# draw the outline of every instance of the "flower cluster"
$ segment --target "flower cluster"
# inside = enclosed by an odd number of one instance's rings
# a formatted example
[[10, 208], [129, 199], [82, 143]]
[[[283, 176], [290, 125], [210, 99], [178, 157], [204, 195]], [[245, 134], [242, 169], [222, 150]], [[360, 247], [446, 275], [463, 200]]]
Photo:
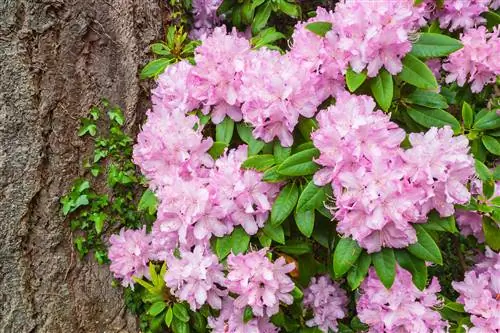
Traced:
[[360, 320], [370, 326], [369, 333], [374, 333], [385, 332], [389, 333], [404, 332], [416, 332], [421, 333], [432, 332], [437, 333], [442, 332], [446, 332], [447, 323], [441, 319], [440, 313], [433, 309], [441, 304], [435, 294], [440, 291], [440, 286], [436, 278], [433, 279], [428, 287], [422, 291], [416, 288], [413, 283], [411, 274], [407, 271], [397, 266], [397, 272], [394, 283], [390, 289], [386, 289], [377, 277], [373, 267], [369, 272], [368, 276], [361, 285], [361, 296], [357, 303], [357, 310]]
[[486, 84], [495, 82], [497, 76], [500, 75], [500, 31], [497, 26], [492, 32], [488, 32], [486, 27], [482, 26], [475, 29], [469, 29], [461, 35], [461, 41], [464, 45], [463, 48], [451, 54], [443, 65], [443, 69], [449, 73], [446, 77], [446, 82], [448, 83], [456, 81], [459, 86], [463, 86], [466, 82], [471, 84], [471, 90], [476, 93], [480, 92]]
[[210, 33], [214, 27], [220, 23], [220, 19], [217, 14], [218, 7], [222, 4], [223, 0], [193, 0], [192, 4], [194, 20], [194, 27], [189, 35], [193, 38], [199, 38]]
[[405, 136], [405, 132], [380, 111], [374, 112], [375, 104], [370, 97], [344, 94], [337, 99], [336, 105], [320, 112], [317, 117], [320, 128], [311, 134], [314, 144], [322, 153], [315, 162], [325, 167], [315, 174], [314, 179], [317, 186], [331, 183], [336, 198], [335, 217], [339, 220], [337, 231], [345, 235], [351, 236], [370, 252], [379, 251], [383, 246], [401, 248], [416, 241], [416, 234], [410, 223], [420, 222], [431, 209], [437, 209], [442, 216], [451, 216], [454, 212], [453, 204], [458, 203], [464, 204], [469, 200], [470, 194], [464, 184], [474, 175], [473, 160], [468, 153], [468, 141], [464, 136], [453, 137], [453, 131], [448, 127], [440, 129], [432, 128], [426, 134], [416, 133], [409, 134], [412, 148], [404, 151], [399, 147]]
[[285, 259], [281, 257], [273, 263], [266, 256], [266, 248], [256, 252], [252, 252], [245, 255], [230, 255], [227, 260], [229, 271], [227, 277], [226, 286], [229, 292], [239, 295], [234, 301], [234, 307], [240, 309], [244, 309], [247, 305], [251, 307], [254, 315], [259, 317], [268, 316], [270, 317], [278, 312], [280, 301], [286, 304], [292, 304], [294, 298], [289, 294], [294, 288], [294, 284], [291, 279], [287, 274], [295, 268], [294, 264], [286, 264]]
[[446, 0], [443, 4], [442, 8], [437, 9], [435, 13], [439, 20], [441, 29], [448, 29], [452, 31], [462, 28], [466, 29], [474, 27], [487, 21], [479, 15], [482, 13], [488, 11], [488, 5], [491, 0]]
[[310, 327], [316, 326], [326, 333], [330, 330], [335, 332], [338, 328], [337, 324], [337, 320], [346, 317], [346, 307], [348, 300], [345, 291], [342, 289], [327, 276], [319, 276], [321, 277], [311, 279], [311, 282], [307, 289], [304, 290], [304, 306], [311, 309], [314, 317], [305, 323]]
[[474, 269], [466, 273], [464, 281], [452, 283], [454, 289], [460, 293], [458, 301], [464, 305], [465, 310], [471, 314], [471, 322], [475, 326], [468, 331], [471, 333], [494, 332], [500, 331], [500, 301], [499, 297], [500, 293], [500, 254], [494, 252], [489, 249], [487, 249], [485, 258], [476, 265]]

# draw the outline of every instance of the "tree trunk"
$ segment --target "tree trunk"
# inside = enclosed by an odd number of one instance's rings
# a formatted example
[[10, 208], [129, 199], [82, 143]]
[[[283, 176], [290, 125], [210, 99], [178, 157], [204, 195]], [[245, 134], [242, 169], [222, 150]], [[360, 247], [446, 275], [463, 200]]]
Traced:
[[104, 97], [124, 108], [130, 131], [136, 130], [148, 105], [148, 89], [138, 79], [137, 72], [146, 61], [148, 43], [161, 38], [162, 29], [160, 5], [162, 0], [0, 0], [0, 290], [0, 332], [12, 333], [27, 332], [138, 332], [135, 318], [125, 312], [121, 289], [110, 286], [112, 279], [107, 267], [97, 265], [94, 260], [80, 261], [73, 249], [71, 232], [60, 212], [59, 198], [82, 171], [80, 167], [82, 158], [89, 152], [89, 142], [80, 140], [76, 135], [80, 117], [86, 115], [90, 106]]

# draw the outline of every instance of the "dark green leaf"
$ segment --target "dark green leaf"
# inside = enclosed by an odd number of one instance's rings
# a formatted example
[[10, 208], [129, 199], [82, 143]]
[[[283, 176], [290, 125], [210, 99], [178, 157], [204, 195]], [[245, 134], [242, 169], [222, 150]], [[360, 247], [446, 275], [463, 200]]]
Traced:
[[346, 83], [348, 88], [350, 92], [355, 92], [365, 81], [367, 77], [367, 75], [365, 71], [358, 73], [354, 72], [350, 67], [347, 69], [346, 78]]
[[312, 252], [312, 245], [309, 243], [304, 241], [296, 240], [288, 240], [285, 245], [275, 247], [280, 251], [289, 254], [296, 255], [300, 255]]
[[433, 238], [431, 237], [423, 227], [419, 225], [415, 225], [417, 236], [417, 242], [408, 246], [408, 251], [416, 257], [426, 261], [430, 261], [437, 264], [442, 265], [443, 262], [441, 253]]
[[423, 107], [417, 106], [412, 106], [407, 109], [408, 114], [414, 121], [423, 126], [427, 128], [436, 127], [442, 127], [448, 125], [456, 132], [460, 131], [460, 124], [456, 118], [448, 112], [438, 109], [431, 109]]
[[241, 167], [245, 169], [253, 169], [259, 171], [264, 171], [275, 165], [275, 159], [273, 155], [267, 154], [263, 154], [265, 155], [257, 155], [251, 156], [246, 160], [242, 163]]
[[486, 24], [488, 29], [492, 32], [493, 28], [499, 25], [500, 25], [500, 15], [497, 13], [491, 10], [490, 11], [484, 12], [481, 15], [486, 18], [487, 22]]
[[336, 277], [340, 277], [344, 275], [354, 264], [357, 260], [361, 253], [361, 249], [356, 241], [351, 238], [345, 237], [341, 238], [335, 248], [333, 256], [333, 269]]
[[462, 111], [461, 111], [464, 124], [465, 128], [470, 128], [472, 125], [473, 121], [474, 113], [471, 107], [468, 103], [464, 101], [462, 107]]
[[372, 261], [374, 265], [377, 275], [384, 286], [388, 289], [391, 287], [394, 281], [396, 273], [396, 262], [394, 253], [393, 249], [388, 248], [384, 248], [380, 251], [372, 254]]
[[268, 21], [271, 14], [272, 8], [271, 3], [272, 2], [268, 1], [263, 4], [263, 6], [258, 7], [252, 25], [252, 34], [256, 34], [263, 29], [266, 25]]
[[175, 333], [188, 333], [190, 332], [189, 325], [185, 322], [181, 320], [176, 317], [175, 316], [172, 322], [172, 331]]
[[453, 215], [448, 217], [440, 217], [436, 211], [432, 211], [428, 216], [428, 222], [421, 225], [427, 230], [433, 230], [443, 232], [458, 233], [458, 229], [456, 227], [455, 218]]
[[445, 97], [437, 93], [431, 91], [425, 90], [417, 89], [405, 98], [408, 103], [422, 106], [430, 108], [441, 109], [447, 109], [448, 105]]
[[304, 118], [300, 120], [298, 124], [298, 128], [303, 137], [307, 140], [311, 140], [311, 133], [318, 128], [318, 125], [316, 120], [312, 118]]
[[290, 215], [294, 208], [296, 204], [298, 199], [299, 191], [298, 186], [294, 183], [290, 183], [283, 188], [276, 199], [272, 207], [271, 214], [270, 223], [274, 226], [280, 225]]
[[231, 140], [233, 135], [234, 127], [234, 122], [231, 118], [227, 117], [225, 117], [223, 121], [220, 123], [216, 125], [216, 142], [225, 142], [228, 146], [231, 142]]
[[424, 58], [430, 58], [443, 57], [448, 55], [462, 48], [463, 46], [459, 40], [450, 37], [445, 35], [434, 33], [420, 33], [419, 38], [413, 45], [411, 52], [414, 56]]
[[189, 316], [188, 312], [186, 308], [183, 304], [179, 303], [175, 303], [173, 306], [173, 313], [174, 317], [185, 323], [187, 323], [189, 320]]
[[281, 182], [285, 180], [286, 180], [287, 177], [277, 173], [277, 166], [273, 166], [275, 167], [270, 168], [264, 172], [262, 180], [266, 182], [273, 183]]
[[297, 153], [289, 157], [278, 167], [277, 172], [283, 175], [290, 176], [299, 176], [310, 175], [316, 172], [320, 168], [317, 164], [313, 162], [313, 158], [319, 157], [319, 150], [315, 148], [311, 148]]
[[269, 222], [264, 225], [263, 231], [265, 235], [266, 235], [274, 241], [281, 244], [285, 244], [285, 240], [283, 227], [280, 225], [276, 226], [272, 226]]
[[297, 211], [301, 212], [313, 210], [322, 206], [326, 198], [326, 187], [319, 187], [315, 185], [312, 179], [306, 186], [300, 195], [297, 205]]
[[490, 136], [484, 135], [482, 138], [482, 142], [483, 144], [489, 152], [495, 155], [500, 156], [500, 143], [497, 138], [492, 137]]
[[243, 315], [243, 322], [246, 323], [253, 319], [253, 312], [251, 307], [247, 305], [244, 310]]
[[387, 111], [391, 105], [393, 96], [393, 84], [392, 75], [388, 72], [386, 70], [382, 69], [376, 77], [372, 79], [370, 85], [372, 93], [380, 107], [385, 111]]
[[357, 289], [365, 278], [368, 272], [371, 262], [371, 257], [368, 253], [363, 252], [359, 257], [355, 264], [351, 268], [348, 273], [347, 278], [348, 283], [352, 290]]
[[431, 71], [426, 64], [411, 54], [407, 54], [403, 61], [403, 67], [402, 71], [398, 75], [400, 79], [410, 84], [422, 89], [437, 89], [438, 87], [436, 79]]
[[316, 22], [310, 23], [306, 25], [306, 29], [322, 37], [324, 37], [328, 31], [332, 30], [332, 23], [328, 22], [318, 22], [320, 21]]
[[479, 114], [478, 114], [476, 118], [476, 120], [473, 126], [473, 129], [480, 130], [490, 130], [500, 128], [500, 118], [495, 111], [488, 111], [490, 112], [485, 112], [483, 116], [481, 118]]
[[204, 333], [207, 332], [207, 321], [203, 314], [198, 311], [196, 312], [192, 312], [191, 314], [191, 318], [192, 326], [196, 332], [200, 333]]
[[486, 217], [483, 217], [483, 230], [485, 237], [486, 244], [492, 249], [495, 251], [499, 251], [500, 249], [500, 228], [498, 224], [488, 217], [484, 216]]
[[314, 229], [315, 216], [315, 212], [311, 210], [309, 211], [300, 212], [296, 210], [294, 214], [294, 218], [297, 226], [299, 230], [303, 235], [310, 238]]
[[396, 258], [400, 266], [408, 271], [412, 274], [412, 278], [413, 282], [418, 289], [422, 290], [426, 287], [427, 281], [427, 267], [424, 261], [417, 258], [404, 250], [395, 251]]
[[484, 181], [489, 181], [493, 179], [493, 175], [487, 166], [482, 162], [476, 159], [475, 161], [475, 165], [476, 173], [481, 180]]

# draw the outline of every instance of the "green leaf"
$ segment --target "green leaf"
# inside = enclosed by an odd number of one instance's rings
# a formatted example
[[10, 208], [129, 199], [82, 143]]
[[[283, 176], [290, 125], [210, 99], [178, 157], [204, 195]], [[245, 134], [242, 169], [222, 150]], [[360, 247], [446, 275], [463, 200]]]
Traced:
[[363, 71], [359, 73], [354, 72], [350, 67], [347, 69], [346, 78], [346, 83], [348, 88], [350, 92], [355, 92], [365, 81], [367, 77], [367, 75], [366, 71]]
[[182, 321], [176, 317], [175, 316], [172, 322], [172, 331], [175, 333], [189, 333], [190, 331], [189, 324], [188, 326], [187, 322]]
[[500, 156], [500, 143], [497, 138], [492, 137], [490, 136], [484, 135], [482, 138], [482, 142], [483, 144], [489, 152], [495, 155]]
[[282, 39], [286, 39], [286, 36], [284, 35], [280, 32], [276, 31], [276, 27], [269, 27], [271, 28], [266, 28], [266, 29], [259, 32], [259, 34], [251, 39], [252, 44], [256, 50], [264, 46], [271, 44], [276, 41]]
[[500, 25], [500, 15], [497, 13], [491, 10], [484, 12], [480, 15], [487, 19], [487, 21], [486, 25], [489, 30], [492, 31], [494, 27]]
[[301, 12], [300, 8], [301, 7], [296, 4], [289, 3], [287, 0], [279, 0], [278, 5], [280, 11], [293, 18], [298, 18]]
[[155, 195], [151, 190], [147, 189], [142, 195], [138, 205], [138, 210], [141, 211], [146, 211], [151, 215], [155, 214], [157, 209], [158, 201]]
[[104, 225], [105, 222], [108, 217], [109, 216], [105, 213], [101, 211], [101, 212], [92, 213], [90, 217], [90, 220], [94, 222], [95, 229], [97, 233], [98, 234], [100, 234], [102, 232]]
[[413, 282], [418, 289], [422, 290], [426, 287], [427, 281], [427, 274], [428, 276], [427, 267], [424, 261], [417, 258], [404, 250], [396, 250], [395, 253], [397, 261], [401, 267], [405, 269], [411, 273]]
[[347, 279], [348, 283], [352, 290], [357, 289], [365, 278], [368, 272], [371, 262], [371, 256], [363, 251], [356, 262], [349, 271], [347, 275]]
[[265, 171], [262, 177], [262, 180], [266, 182], [272, 183], [276, 183], [281, 182], [287, 179], [287, 177], [277, 173], [277, 166], [274, 166]]
[[297, 209], [294, 213], [294, 218], [297, 226], [299, 230], [303, 235], [310, 238], [314, 229], [315, 217], [315, 213], [313, 210], [300, 212]]
[[275, 141], [274, 144], [273, 149], [273, 153], [276, 163], [280, 164], [281, 163], [287, 158], [291, 155], [291, 148], [286, 147], [282, 147], [279, 142], [280, 141]]
[[436, 109], [447, 109], [448, 105], [445, 97], [437, 93], [427, 90], [417, 89], [405, 98], [408, 103]]
[[454, 215], [447, 217], [440, 217], [436, 211], [432, 211], [428, 216], [428, 220], [427, 223], [421, 225], [427, 230], [432, 230], [442, 232], [458, 233], [458, 230], [456, 226], [455, 219]]
[[242, 163], [241, 167], [245, 169], [253, 169], [261, 172], [266, 170], [275, 165], [275, 158], [273, 155], [269, 154], [266, 154], [262, 155], [257, 155], [251, 156], [246, 160]]
[[237, 130], [238, 134], [242, 141], [244, 141], [248, 146], [248, 155], [250, 156], [258, 154], [263, 148], [266, 144], [262, 141], [255, 139], [252, 134], [252, 128], [242, 123], [238, 123], [237, 126]]
[[403, 61], [403, 69], [398, 75], [400, 79], [410, 84], [422, 89], [437, 89], [438, 87], [436, 79], [431, 71], [426, 64], [411, 54], [407, 54]]
[[274, 241], [281, 244], [285, 244], [284, 230], [283, 229], [282, 225], [274, 226], [267, 222], [262, 230], [266, 236], [270, 238]]
[[214, 142], [212, 146], [208, 151], [212, 158], [216, 159], [222, 155], [228, 146], [225, 142]]
[[280, 225], [290, 215], [294, 208], [297, 202], [299, 194], [298, 186], [294, 183], [290, 183], [283, 188], [276, 199], [272, 207], [271, 214], [270, 223], [274, 226]]
[[237, 254], [244, 253], [248, 248], [250, 240], [250, 235], [248, 235], [242, 227], [239, 227], [235, 228], [231, 235], [231, 247], [233, 254]]
[[474, 113], [470, 105], [465, 101], [464, 100], [462, 107], [461, 113], [465, 128], [469, 129], [472, 125], [473, 121]]
[[490, 130], [500, 128], [500, 118], [495, 111], [487, 111], [481, 118], [479, 114], [478, 114], [476, 118], [476, 120], [473, 126], [473, 129], [480, 130]]
[[443, 57], [448, 55], [462, 48], [463, 47], [462, 43], [458, 40], [445, 35], [434, 33], [420, 33], [419, 38], [413, 45], [412, 49], [410, 53], [411, 54], [417, 57], [426, 58], [430, 58]]
[[252, 25], [252, 32], [254, 35], [263, 29], [266, 25], [268, 21], [272, 11], [271, 1], [266, 1], [263, 5], [263, 6], [258, 7], [257, 11], [254, 18]]
[[231, 142], [231, 140], [233, 135], [234, 127], [234, 122], [231, 118], [227, 117], [225, 117], [223, 121], [220, 123], [216, 125], [216, 142], [225, 142], [228, 146]]
[[482, 162], [476, 159], [475, 161], [475, 165], [476, 173], [481, 180], [484, 181], [489, 181], [493, 179], [493, 175], [487, 166]]
[[297, 211], [302, 212], [313, 210], [322, 206], [324, 202], [327, 198], [326, 197], [326, 187], [319, 187], [315, 185], [312, 179], [306, 186], [300, 195], [297, 205]]
[[372, 79], [370, 84], [371, 90], [375, 99], [379, 105], [384, 111], [388, 111], [388, 110], [391, 105], [392, 100], [393, 96], [393, 84], [392, 75], [388, 72], [386, 70], [382, 69], [376, 77]]
[[309, 243], [304, 241], [298, 240], [288, 240], [285, 245], [275, 247], [280, 251], [289, 254], [296, 255], [300, 255], [312, 252], [312, 245]]
[[262, 247], [267, 247], [271, 246], [272, 240], [272, 239], [263, 233], [259, 233], [258, 236], [259, 241]]
[[490, 246], [490, 248], [494, 250], [495, 251], [499, 251], [500, 249], [500, 229], [498, 224], [488, 217], [484, 216], [483, 219], [482, 226], [483, 224], [483, 230], [485, 237], [486, 244]]
[[148, 63], [142, 70], [140, 74], [140, 78], [143, 79], [148, 78], [155, 77], [164, 72], [165, 68], [176, 60], [168, 58], [159, 58]]
[[108, 111], [108, 116], [110, 120], [116, 122], [118, 125], [123, 126], [125, 122], [125, 118], [121, 109], [117, 107], [114, 107]]
[[83, 118], [81, 121], [82, 123], [80, 128], [78, 132], [78, 136], [83, 136], [88, 133], [89, 134], [92, 136], [95, 136], [97, 132], [97, 127], [95, 123], [90, 120], [86, 118]]
[[436, 127], [442, 127], [448, 125], [453, 129], [455, 133], [460, 132], [460, 124], [454, 116], [447, 112], [439, 109], [430, 109], [423, 107], [416, 106], [408, 107], [407, 111], [409, 115], [414, 121], [423, 126], [427, 128]]
[[278, 167], [277, 172], [283, 175], [290, 176], [302, 176], [314, 174], [319, 168], [317, 164], [313, 162], [313, 158], [318, 157], [320, 153], [318, 149], [313, 148], [311, 149], [307, 149], [292, 155], [289, 157]]
[[158, 55], [162, 55], [167, 56], [171, 55], [171, 54], [170, 50], [166, 44], [162, 43], [153, 43], [155, 44], [151, 44], [150, 47], [152, 52]]
[[372, 254], [372, 259], [377, 275], [384, 286], [388, 289], [391, 287], [394, 281], [396, 273], [396, 262], [394, 253], [393, 249], [388, 248], [384, 248], [380, 251]]
[[224, 258], [228, 256], [231, 251], [232, 243], [231, 235], [226, 235], [226, 236], [218, 238], [216, 238], [215, 243], [215, 251], [219, 260], [223, 260]]
[[302, 135], [306, 140], [310, 140], [311, 138], [311, 133], [318, 128], [318, 124], [316, 120], [312, 118], [304, 118], [299, 121], [299, 122], [297, 127]]
[[173, 313], [174, 317], [185, 323], [187, 323], [189, 320], [189, 316], [188, 312], [186, 308], [183, 304], [179, 303], [175, 303], [173, 306]]
[[430, 261], [437, 264], [441, 265], [443, 264], [442, 257], [440, 250], [434, 240], [422, 226], [418, 225], [414, 225], [416, 230], [417, 238], [417, 242], [408, 246], [408, 251], [416, 257], [426, 261]]
[[161, 313], [166, 307], [166, 303], [163, 301], [162, 301], [154, 303], [149, 309], [147, 313], [154, 317]]
[[170, 326], [172, 322], [173, 316], [173, 312], [171, 307], [169, 307], [165, 315], [164, 321], [165, 319], [165, 325], [166, 323], [167, 327], [171, 327]]
[[299, 287], [295, 286], [291, 293], [290, 293], [295, 300], [299, 300], [303, 299], [304, 294], [303, 293], [303, 292]]
[[361, 253], [361, 249], [356, 241], [350, 238], [345, 237], [340, 239], [335, 249], [333, 256], [333, 269], [336, 277], [340, 277], [344, 275], [354, 264], [357, 260]]
[[198, 311], [194, 312], [191, 312], [191, 318], [192, 326], [196, 332], [200, 333], [204, 333], [207, 332], [207, 320], [203, 314]]
[[328, 31], [332, 30], [332, 23], [328, 22], [321, 22], [320, 21], [316, 22], [310, 23], [306, 25], [306, 29], [322, 37], [324, 37]]
[[243, 322], [246, 323], [253, 319], [253, 312], [251, 307], [247, 305], [244, 310], [243, 315]]
[[250, 25], [253, 20], [255, 9], [252, 4], [252, 1], [250, 0], [245, 0], [243, 3], [241, 11], [241, 14], [243, 22], [246, 25]]

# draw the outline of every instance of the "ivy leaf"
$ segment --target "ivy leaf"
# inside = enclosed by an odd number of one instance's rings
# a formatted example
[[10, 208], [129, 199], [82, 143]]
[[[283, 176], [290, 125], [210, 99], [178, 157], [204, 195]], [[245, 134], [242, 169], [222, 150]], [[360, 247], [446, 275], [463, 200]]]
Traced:
[[235, 228], [231, 235], [231, 247], [233, 254], [237, 254], [244, 253], [248, 248], [250, 240], [250, 235], [248, 235], [242, 227], [239, 227]]
[[384, 286], [388, 289], [391, 287], [394, 281], [396, 273], [396, 262], [394, 253], [393, 249], [388, 248], [384, 248], [380, 251], [372, 254], [372, 259], [377, 275]]
[[123, 126], [125, 122], [125, 118], [121, 109], [117, 107], [114, 107], [108, 111], [108, 116], [110, 120], [116, 122], [118, 125]]
[[175, 303], [173, 306], [173, 313], [174, 317], [185, 323], [187, 323], [189, 320], [189, 316], [188, 312], [186, 308], [183, 304], [179, 303]]
[[275, 201], [272, 207], [271, 213], [271, 217], [270, 221], [273, 226], [281, 225], [290, 214], [293, 210], [296, 204], [298, 199], [299, 191], [298, 186], [294, 183], [290, 183], [282, 189]]
[[483, 224], [483, 230], [485, 237], [486, 244], [487, 244], [495, 251], [499, 251], [500, 249], [500, 228], [498, 224], [488, 217], [484, 216], [486, 217], [483, 217], [482, 226]]
[[408, 251], [416, 257], [426, 261], [430, 261], [437, 264], [441, 265], [443, 264], [442, 257], [440, 250], [434, 240], [427, 232], [423, 227], [419, 225], [415, 225], [417, 236], [417, 242], [408, 246]]
[[392, 75], [383, 68], [379, 73], [371, 82], [370, 86], [374, 97], [377, 102], [382, 109], [387, 112], [392, 102], [393, 94], [393, 84]]
[[497, 138], [492, 137], [487, 135], [483, 135], [485, 136], [482, 136], [482, 142], [483, 144], [489, 152], [495, 155], [500, 156], [500, 143]]
[[359, 258], [349, 271], [347, 275], [347, 279], [348, 283], [352, 290], [357, 289], [365, 278], [368, 273], [369, 268], [371, 263], [371, 255], [364, 252], [359, 256]]
[[346, 83], [348, 88], [351, 93], [356, 91], [365, 81], [367, 77], [367, 75], [366, 71], [363, 71], [359, 73], [354, 72], [350, 67], [347, 69], [346, 78]]
[[220, 123], [216, 125], [216, 142], [225, 142], [228, 146], [231, 142], [231, 140], [233, 135], [234, 127], [234, 121], [229, 117], [225, 117], [223, 121]]
[[438, 87], [436, 79], [431, 71], [426, 64], [411, 54], [407, 54], [403, 61], [403, 69], [398, 75], [400, 79], [410, 84], [422, 89], [437, 89]]
[[306, 186], [300, 195], [297, 205], [297, 212], [303, 212], [313, 210], [317, 208], [321, 207], [326, 199], [326, 187], [319, 187], [315, 185], [312, 179]]
[[142, 195], [138, 205], [138, 210], [141, 211], [147, 211], [149, 215], [153, 215], [155, 214], [157, 209], [158, 201], [155, 195], [151, 190], [147, 189]]
[[312, 148], [294, 154], [289, 157], [278, 167], [277, 172], [283, 175], [290, 176], [301, 176], [310, 175], [316, 172], [320, 168], [317, 164], [313, 162], [313, 158], [318, 157], [320, 153], [318, 149]]
[[427, 267], [424, 261], [417, 258], [404, 250], [396, 250], [395, 253], [397, 261], [401, 267], [405, 269], [411, 273], [413, 282], [418, 289], [422, 290], [426, 287], [427, 281], [427, 274], [428, 276]]
[[417, 89], [405, 98], [408, 103], [423, 106], [428, 108], [441, 109], [447, 109], [448, 107], [447, 101], [445, 97], [437, 93], [427, 90]]
[[430, 58], [443, 57], [448, 55], [462, 48], [463, 44], [458, 40], [445, 35], [434, 33], [420, 33], [419, 38], [413, 45], [412, 49], [410, 53], [411, 54], [417, 57], [426, 58]]
[[314, 229], [315, 217], [315, 212], [312, 210], [300, 212], [297, 209], [294, 214], [294, 218], [297, 226], [299, 230], [303, 235], [310, 238]]
[[332, 30], [332, 23], [328, 22], [314, 22], [306, 25], [306, 29], [322, 37], [324, 37], [328, 31]]
[[283, 229], [282, 225], [274, 226], [273, 227], [270, 223], [266, 223], [262, 229], [265, 235], [272, 239], [274, 241], [281, 244], [285, 244], [284, 230]]
[[350, 238], [345, 237], [340, 239], [335, 249], [333, 256], [333, 269], [336, 277], [340, 277], [344, 275], [354, 264], [357, 260], [361, 253], [361, 249], [356, 241]]
[[474, 113], [470, 105], [465, 101], [464, 100], [462, 107], [461, 113], [465, 128], [469, 128], [468, 129], [472, 126], [473, 121]]
[[95, 229], [97, 233], [98, 234], [100, 234], [102, 232], [104, 225], [105, 222], [107, 218], [108, 217], [106, 213], [102, 212], [95, 212], [90, 215], [90, 220], [94, 222]]
[[423, 107], [413, 105], [407, 109], [408, 114], [414, 121], [423, 126], [427, 128], [436, 127], [442, 127], [448, 125], [457, 133], [460, 131], [460, 124], [456, 118], [448, 112], [438, 109], [431, 109]]
[[92, 121], [86, 118], [83, 118], [81, 121], [82, 123], [80, 128], [78, 132], [78, 136], [83, 136], [88, 133], [89, 134], [93, 137], [95, 136], [97, 132], [97, 128], [96, 124]]
[[262, 155], [257, 155], [251, 156], [246, 160], [242, 163], [241, 167], [245, 169], [253, 169], [261, 172], [266, 170], [275, 165], [275, 159], [273, 155], [269, 154], [266, 154]]

